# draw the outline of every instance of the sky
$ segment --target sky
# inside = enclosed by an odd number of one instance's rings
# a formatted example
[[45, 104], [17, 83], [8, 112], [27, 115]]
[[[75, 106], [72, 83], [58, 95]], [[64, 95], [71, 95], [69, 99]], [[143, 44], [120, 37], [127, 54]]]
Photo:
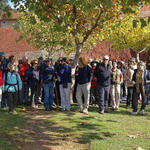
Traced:
[[9, 0], [8, 3], [13, 9], [13, 5], [14, 7], [13, 3], [10, 1], [12, 0]]

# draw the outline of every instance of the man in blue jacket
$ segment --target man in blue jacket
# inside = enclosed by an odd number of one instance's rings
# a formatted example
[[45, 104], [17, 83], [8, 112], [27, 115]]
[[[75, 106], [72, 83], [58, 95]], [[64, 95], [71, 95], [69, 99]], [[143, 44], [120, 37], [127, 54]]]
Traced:
[[100, 110], [99, 110], [101, 114], [104, 114], [104, 112], [108, 112], [108, 104], [109, 96], [111, 80], [111, 68], [109, 64], [109, 56], [105, 55], [103, 58], [103, 62], [97, 65], [96, 70], [95, 68], [95, 73], [94, 73], [97, 78], [98, 87], [97, 91], [98, 90], [97, 95], [99, 107]]
[[44, 102], [46, 111], [50, 111], [54, 108], [52, 108], [53, 104], [53, 100], [54, 88], [54, 81], [56, 77], [54, 69], [54, 66], [52, 64], [52, 59], [50, 58], [48, 58], [45, 60], [46, 64], [45, 68], [43, 69], [42, 76], [41, 74], [44, 90]]

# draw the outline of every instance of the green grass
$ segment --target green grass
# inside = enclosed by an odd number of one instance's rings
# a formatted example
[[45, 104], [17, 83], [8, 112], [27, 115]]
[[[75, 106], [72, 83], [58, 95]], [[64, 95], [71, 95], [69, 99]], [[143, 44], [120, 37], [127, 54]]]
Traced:
[[[32, 111], [24, 112], [18, 107], [18, 115], [11, 116], [6, 112], [0, 112], [0, 150], [15, 150], [21, 145], [23, 149], [23, 145], [25, 138], [27, 143], [33, 143], [32, 150], [34, 147], [34, 142], [41, 140], [39, 139], [49, 140], [53, 140], [54, 143], [49, 143], [54, 150], [57, 150], [58, 145], [63, 147], [62, 143], [64, 142], [66, 143], [71, 141], [73, 146], [72, 150], [76, 149], [80, 150], [80, 144], [82, 149], [97, 150], [134, 150], [140, 146], [145, 150], [150, 150], [150, 106], [147, 106], [145, 116], [130, 116], [131, 109], [125, 109], [125, 103], [123, 102], [119, 111], [110, 111], [109, 113], [102, 115], [98, 113], [98, 107], [90, 106], [89, 111], [89, 115], [85, 115], [80, 113], [75, 112], [77, 105], [72, 105], [72, 112], [61, 112], [58, 110], [51, 112], [47, 112], [40, 110], [33, 112]], [[35, 134], [28, 134], [32, 129]], [[26, 122], [31, 121], [30, 124]], [[40, 116], [41, 118], [36, 119]]]

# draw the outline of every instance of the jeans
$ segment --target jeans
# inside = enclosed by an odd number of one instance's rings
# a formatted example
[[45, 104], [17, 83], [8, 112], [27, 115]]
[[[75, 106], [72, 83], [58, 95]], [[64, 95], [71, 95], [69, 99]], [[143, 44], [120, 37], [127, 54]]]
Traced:
[[37, 105], [38, 103], [39, 94], [38, 91], [38, 84], [34, 84], [34, 86], [31, 86], [31, 104], [33, 104]]
[[133, 89], [134, 91], [133, 87], [128, 87], [128, 90], [127, 101], [126, 105], [129, 106], [130, 106], [130, 103], [132, 103], [132, 108], [133, 106]]
[[21, 103], [27, 103], [28, 102], [29, 90], [29, 86], [27, 82], [23, 82], [22, 85], [22, 89], [19, 93], [19, 98]]
[[104, 87], [100, 85], [98, 85], [97, 87], [98, 93], [97, 91], [98, 97], [98, 101], [99, 109], [102, 110], [108, 110], [108, 102], [109, 98], [110, 86]]
[[133, 98], [133, 112], [137, 112], [138, 108], [138, 99], [141, 93], [142, 99], [142, 103], [141, 110], [144, 110], [146, 106], [147, 101], [146, 97], [143, 92], [142, 89], [141, 85], [140, 87], [140, 93], [137, 93], [135, 88], [134, 87]]
[[46, 83], [43, 84], [44, 90], [44, 104], [46, 109], [47, 109], [51, 108], [53, 104], [53, 100], [54, 88], [54, 82], [49, 82], [51, 83], [48, 83], [44, 84]]

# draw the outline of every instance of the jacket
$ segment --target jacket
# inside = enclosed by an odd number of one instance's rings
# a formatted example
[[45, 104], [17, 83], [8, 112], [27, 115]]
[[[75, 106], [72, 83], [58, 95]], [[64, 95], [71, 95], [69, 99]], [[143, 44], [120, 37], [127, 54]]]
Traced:
[[87, 65], [83, 67], [79, 67], [78, 72], [77, 80], [80, 85], [85, 84], [92, 81], [93, 77], [93, 75], [92, 70], [90, 66]]
[[108, 64], [106, 68], [104, 64], [104, 63], [99, 63], [96, 68], [95, 71], [94, 75], [96, 76], [98, 81], [98, 85], [103, 86], [105, 87], [110, 86], [111, 82], [111, 68], [109, 64]]
[[21, 65], [19, 72], [20, 76], [22, 81], [25, 81], [25, 72], [28, 68], [29, 70], [29, 64], [25, 64], [24, 61]]
[[115, 71], [112, 67], [111, 76], [111, 84], [113, 85], [120, 84], [118, 85], [122, 84], [123, 80], [123, 76], [121, 71], [119, 70], [121, 69], [115, 69]]
[[[93, 76], [92, 82], [91, 83], [91, 87], [96, 87], [97, 85], [97, 80], [96, 76]], [[94, 74], [96, 67], [97, 66], [93, 66], [92, 69], [92, 73]]]
[[134, 72], [134, 69], [130, 68], [128, 68], [125, 73], [125, 76], [127, 87], [133, 87], [134, 85], [132, 80]]
[[18, 90], [18, 88], [22, 88], [22, 82], [20, 77], [18, 73], [14, 71], [14, 72], [7, 71], [9, 72], [5, 72], [3, 77], [4, 83], [2, 87], [2, 90], [8, 92], [17, 92]]
[[58, 75], [60, 78], [60, 83], [59, 81], [60, 84], [71, 83], [71, 65], [68, 65], [65, 64], [61, 65], [60, 69], [59, 67]]
[[52, 65], [50, 66], [46, 66], [43, 70], [42, 74], [41, 75], [43, 82], [44, 83], [46, 84], [52, 82], [53, 80], [54, 75], [56, 78], [56, 72], [55, 74], [54, 66]]

